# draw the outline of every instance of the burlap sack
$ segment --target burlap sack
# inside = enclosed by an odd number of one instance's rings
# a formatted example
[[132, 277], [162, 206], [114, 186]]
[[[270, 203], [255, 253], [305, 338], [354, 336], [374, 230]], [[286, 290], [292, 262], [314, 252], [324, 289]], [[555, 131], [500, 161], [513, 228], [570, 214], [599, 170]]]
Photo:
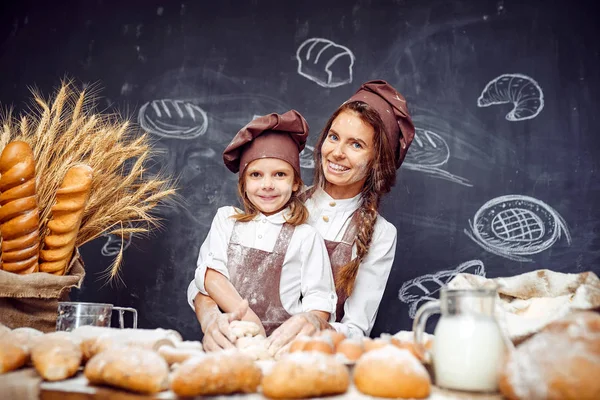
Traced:
[[70, 289], [74, 287], [80, 288], [85, 274], [83, 261], [77, 249], [67, 269], [67, 274], [63, 276], [57, 276], [46, 273], [35, 273], [24, 275], [20, 275], [0, 270], [0, 323], [12, 328], [25, 327], [31, 327], [44, 332], [50, 332], [56, 329], [57, 310], [59, 301], [68, 301]]
[[497, 287], [496, 315], [499, 323], [507, 335], [514, 343], [518, 343], [535, 333], [539, 331], [551, 322], [561, 318], [573, 310], [591, 310], [600, 309], [600, 279], [592, 272], [587, 272], [576, 274], [562, 273], [544, 269], [530, 272], [515, 276], [490, 279], [475, 275], [463, 273], [459, 274], [448, 283], [448, 289], [467, 289], [493, 286]]

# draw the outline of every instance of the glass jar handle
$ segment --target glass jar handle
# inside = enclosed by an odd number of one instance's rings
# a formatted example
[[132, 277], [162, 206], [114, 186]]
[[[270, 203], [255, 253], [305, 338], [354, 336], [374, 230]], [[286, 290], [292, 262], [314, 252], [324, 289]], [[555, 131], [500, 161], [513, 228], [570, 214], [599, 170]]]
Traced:
[[113, 311], [116, 310], [119, 312], [119, 326], [122, 330], [124, 327], [124, 312], [132, 312], [133, 314], [132, 328], [137, 330], [137, 321], [138, 317], [136, 308], [124, 307], [115, 307], [117, 306], [113, 307]]
[[423, 335], [427, 319], [433, 314], [441, 312], [440, 305], [440, 301], [436, 300], [428, 302], [419, 308], [413, 322], [413, 329], [415, 349], [421, 358], [427, 363], [431, 363], [431, 352], [424, 347], [423, 342]]

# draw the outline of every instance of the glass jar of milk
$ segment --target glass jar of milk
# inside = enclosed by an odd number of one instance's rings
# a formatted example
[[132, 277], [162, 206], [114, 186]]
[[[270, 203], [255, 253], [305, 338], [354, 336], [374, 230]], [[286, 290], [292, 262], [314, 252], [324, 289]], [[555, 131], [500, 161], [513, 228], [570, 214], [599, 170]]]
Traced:
[[506, 351], [505, 340], [494, 316], [496, 289], [451, 290], [445, 287], [440, 290], [440, 300], [427, 302], [418, 310], [413, 325], [416, 346], [425, 356], [426, 360], [432, 358], [422, 344], [423, 331], [428, 317], [434, 313], [442, 313], [434, 332], [433, 353], [433, 363], [436, 385], [444, 388], [471, 391], [493, 392], [498, 390], [498, 380], [500, 369], [503, 364]]

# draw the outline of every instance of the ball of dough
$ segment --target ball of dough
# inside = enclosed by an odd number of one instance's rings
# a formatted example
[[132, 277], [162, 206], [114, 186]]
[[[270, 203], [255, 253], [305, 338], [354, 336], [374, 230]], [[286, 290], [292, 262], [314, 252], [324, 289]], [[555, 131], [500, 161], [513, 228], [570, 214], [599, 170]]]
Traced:
[[266, 338], [260, 334], [256, 336], [249, 336], [238, 338], [235, 343], [236, 348], [253, 359], [254, 360], [271, 360], [272, 357], [268, 350]]
[[511, 400], [538, 399], [556, 400], [587, 399], [600, 399], [600, 314], [590, 312], [576, 312], [550, 324], [540, 332], [519, 345], [509, 356], [500, 377], [499, 386], [502, 393]]
[[249, 336], [255, 336], [260, 334], [260, 327], [253, 322], [249, 321], [240, 321], [236, 320], [231, 322], [230, 322], [229, 326], [230, 332], [235, 338], [239, 338]]
[[354, 382], [357, 389], [363, 393], [372, 396], [390, 398], [414, 398], [419, 399], [428, 397], [431, 390], [431, 383], [429, 375], [423, 366], [409, 351], [389, 345], [364, 354], [356, 363], [354, 370]]
[[262, 390], [264, 395], [271, 398], [282, 398], [293, 399], [332, 395], [344, 393], [348, 389], [350, 378], [346, 367], [330, 355], [317, 352], [297, 352], [288, 354], [276, 363], [262, 381]]

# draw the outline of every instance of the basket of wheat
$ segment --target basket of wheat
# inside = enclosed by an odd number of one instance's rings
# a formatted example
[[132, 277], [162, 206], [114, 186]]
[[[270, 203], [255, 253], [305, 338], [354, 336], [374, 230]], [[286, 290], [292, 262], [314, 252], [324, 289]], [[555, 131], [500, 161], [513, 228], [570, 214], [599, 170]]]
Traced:
[[[116, 234], [126, 239], [130, 235], [147, 233], [159, 226], [160, 220], [152, 210], [176, 194], [172, 180], [163, 174], [148, 172], [154, 156], [149, 138], [137, 130], [129, 121], [113, 114], [95, 112], [93, 92], [84, 90], [77, 91], [70, 82], [64, 82], [51, 99], [45, 100], [35, 92], [31, 109], [16, 119], [9, 111], [0, 121], [0, 322], [12, 328], [26, 326], [45, 331], [55, 330], [58, 301], [66, 300], [71, 288], [81, 286], [85, 271], [78, 247], [106, 233]], [[107, 271], [107, 279], [116, 278], [124, 255], [121, 250]]]

